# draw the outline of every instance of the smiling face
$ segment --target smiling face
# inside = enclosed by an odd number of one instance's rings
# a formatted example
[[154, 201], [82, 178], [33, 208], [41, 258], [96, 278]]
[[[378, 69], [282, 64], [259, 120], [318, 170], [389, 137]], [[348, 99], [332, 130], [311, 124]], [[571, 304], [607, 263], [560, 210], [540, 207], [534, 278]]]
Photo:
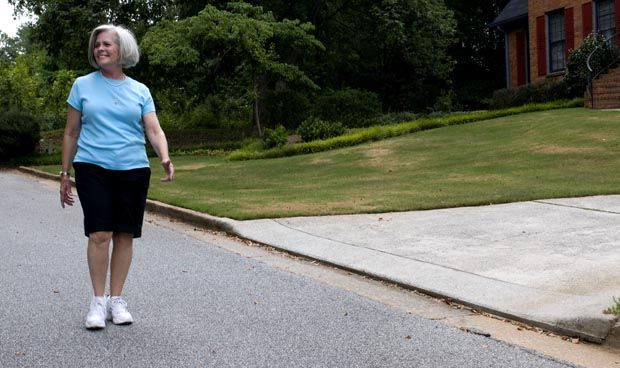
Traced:
[[105, 31], [98, 34], [94, 43], [93, 54], [96, 62], [100, 68], [119, 67], [119, 51], [118, 38], [114, 31]]

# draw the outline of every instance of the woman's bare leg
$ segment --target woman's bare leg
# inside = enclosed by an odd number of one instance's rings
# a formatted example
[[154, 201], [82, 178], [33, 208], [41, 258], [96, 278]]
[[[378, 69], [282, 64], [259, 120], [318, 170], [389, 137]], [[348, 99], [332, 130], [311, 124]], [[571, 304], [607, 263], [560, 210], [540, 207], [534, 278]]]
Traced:
[[89, 234], [89, 237], [87, 251], [87, 257], [90, 275], [94, 293], [95, 296], [103, 296], [105, 292], [106, 281], [109, 261], [109, 245], [112, 238], [112, 232], [102, 232], [94, 232]]
[[110, 266], [110, 296], [121, 296], [124, 284], [132, 261], [133, 239], [133, 234], [127, 233], [113, 233], [113, 245], [112, 256]]

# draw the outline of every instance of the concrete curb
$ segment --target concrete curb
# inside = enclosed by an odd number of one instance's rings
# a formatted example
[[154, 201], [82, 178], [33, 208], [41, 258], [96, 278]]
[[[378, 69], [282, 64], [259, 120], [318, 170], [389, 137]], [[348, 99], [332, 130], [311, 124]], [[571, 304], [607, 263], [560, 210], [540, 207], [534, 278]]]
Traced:
[[[217, 217], [147, 199], [147, 211], [172, 217], [194, 226], [218, 230], [294, 254], [386, 281], [436, 297], [449, 299], [470, 307], [565, 335], [574, 336], [596, 343], [606, 343], [614, 347], [620, 347], [620, 324], [617, 317], [603, 314], [588, 303], [588, 298], [559, 293], [546, 293], [518, 285], [501, 282], [443, 267], [420, 262], [404, 261], [396, 257], [363, 248], [348, 246], [304, 233], [291, 231], [275, 221], [266, 220], [240, 221]], [[19, 167], [20, 171], [43, 178], [59, 181], [58, 176], [27, 167]], [[484, 298], [471, 298], [475, 290], [484, 290]], [[569, 316], [556, 312], [559, 310], [568, 312]], [[313, 244], [309, 248], [302, 244]]]

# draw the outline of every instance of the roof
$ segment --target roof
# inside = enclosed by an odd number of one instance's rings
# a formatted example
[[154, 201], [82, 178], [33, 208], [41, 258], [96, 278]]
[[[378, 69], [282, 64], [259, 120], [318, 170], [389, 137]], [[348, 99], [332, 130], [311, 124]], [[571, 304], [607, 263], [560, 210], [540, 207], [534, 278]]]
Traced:
[[494, 27], [517, 20], [528, 16], [528, 0], [511, 0], [500, 13], [496, 19], [488, 26]]

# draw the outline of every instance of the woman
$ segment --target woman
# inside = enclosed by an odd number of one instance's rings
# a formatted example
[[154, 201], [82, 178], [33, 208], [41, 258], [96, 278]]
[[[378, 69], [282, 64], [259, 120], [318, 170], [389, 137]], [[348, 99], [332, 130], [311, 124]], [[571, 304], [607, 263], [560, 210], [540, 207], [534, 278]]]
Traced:
[[[94, 295], [84, 325], [89, 329], [104, 329], [106, 318], [116, 324], [130, 324], [134, 321], [121, 294], [131, 262], [133, 238], [140, 237], [150, 176], [150, 170], [145, 148], [145, 133], [158, 156], [165, 171], [164, 181], [172, 181], [175, 169], [170, 161], [166, 137], [160, 126], [149, 90], [146, 86], [126, 76], [122, 70], [136, 65], [139, 59], [139, 52], [136, 40], [132, 33], [123, 27], [111, 25], [101, 25], [92, 31], [89, 42], [88, 56], [90, 64], [98, 70], [76, 79], [69, 94], [67, 120], [62, 149], [62, 167], [60, 173], [60, 201], [63, 208], [74, 203], [70, 179], [70, 168], [73, 161], [77, 191], [84, 214], [84, 231], [88, 238], [87, 257]], [[110, 296], [105, 295], [108, 265], [110, 269]], [[110, 241], [113, 245], [111, 259], [109, 255]]]

